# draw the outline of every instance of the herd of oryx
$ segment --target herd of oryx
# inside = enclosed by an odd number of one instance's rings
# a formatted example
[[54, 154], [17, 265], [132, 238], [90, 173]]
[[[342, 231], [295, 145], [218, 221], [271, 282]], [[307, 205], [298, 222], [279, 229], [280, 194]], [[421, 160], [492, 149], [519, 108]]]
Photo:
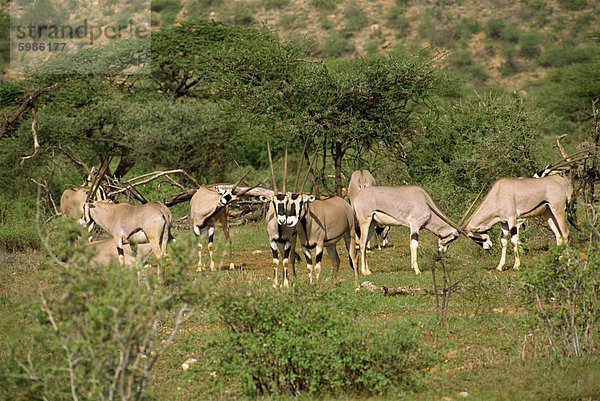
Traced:
[[[269, 205], [265, 220], [274, 266], [273, 286], [289, 286], [288, 266], [295, 273], [295, 263], [299, 256], [295, 250], [298, 240], [306, 260], [310, 284], [319, 280], [324, 249], [328, 253], [333, 265], [332, 282], [335, 283], [340, 260], [335, 244], [344, 238], [357, 288], [359, 279], [358, 260], [360, 256], [360, 272], [364, 275], [371, 274], [366, 258], [368, 244], [374, 233], [378, 241], [385, 246], [390, 226], [404, 226], [410, 229], [411, 268], [418, 274], [417, 251], [420, 230], [427, 229], [438, 237], [439, 251], [445, 251], [448, 245], [462, 234], [488, 250], [492, 244], [487, 231], [500, 222], [502, 253], [497, 269], [503, 271], [509, 239], [514, 249], [514, 270], [521, 265], [518, 250], [518, 220], [542, 215], [557, 238], [555, 242], [559, 245], [568, 241], [567, 210], [573, 190], [568, 178], [560, 174], [552, 174], [537, 178], [501, 178], [494, 183], [486, 196], [463, 226], [456, 224], [437, 207], [429, 194], [420, 186], [377, 186], [374, 177], [366, 170], [358, 170], [353, 173], [348, 184], [348, 196], [350, 203], [338, 196], [321, 199], [304, 191], [307, 178], [316, 157], [315, 151], [303, 182], [299, 186], [302, 158], [298, 166], [293, 192], [286, 190], [287, 172], [287, 147], [284, 158], [283, 182], [280, 190], [277, 186], [270, 147], [267, 143], [273, 195], [259, 197]], [[80, 188], [66, 190], [61, 199], [62, 215], [78, 219], [90, 228], [95, 224], [105, 230], [112, 238], [87, 244], [95, 253], [91, 263], [104, 264], [116, 261], [123, 265], [132, 265], [141, 261], [152, 251], [158, 260], [167, 257], [167, 243], [171, 236], [172, 214], [168, 207], [158, 201], [139, 205], [126, 202], [113, 203], [104, 199], [101, 192], [92, 191], [88, 184]], [[193, 230], [198, 239], [198, 270], [203, 270], [206, 264], [214, 271], [213, 240], [216, 222], [221, 222], [227, 246], [230, 262], [230, 268], [234, 268], [228, 224], [228, 207], [240, 197], [257, 186], [235, 192], [247, 172], [233, 186], [200, 187], [191, 198], [190, 209]], [[203, 264], [201, 232], [206, 229], [208, 261]], [[278, 273], [281, 266], [283, 275], [281, 282]], [[316, 250], [314, 259], [311, 254], [312, 249]]]

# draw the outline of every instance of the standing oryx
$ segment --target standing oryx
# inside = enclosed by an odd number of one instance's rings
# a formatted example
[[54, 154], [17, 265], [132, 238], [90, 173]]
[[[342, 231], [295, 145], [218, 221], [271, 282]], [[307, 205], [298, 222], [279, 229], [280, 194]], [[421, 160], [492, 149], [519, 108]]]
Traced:
[[[86, 223], [95, 222], [112, 236], [117, 249], [120, 264], [125, 265], [124, 244], [143, 243], [149, 243], [155, 256], [160, 259], [167, 255], [167, 243], [170, 237], [170, 228], [172, 220], [172, 214], [168, 207], [159, 202], [151, 202], [140, 205], [132, 204], [127, 202], [117, 203], [99, 202], [86, 203], [84, 207], [84, 219]], [[158, 273], [160, 278], [160, 265]]]
[[448, 244], [459, 237], [458, 226], [443, 214], [437, 207], [430, 196], [423, 188], [416, 186], [393, 187], [389, 186], [370, 186], [361, 190], [356, 197], [353, 204], [356, 220], [356, 230], [360, 239], [361, 273], [365, 275], [371, 274], [366, 261], [366, 245], [374, 230], [376, 224], [408, 227], [410, 231], [411, 266], [416, 274], [420, 274], [417, 261], [418, 238], [419, 230], [424, 228], [432, 232], [439, 238], [438, 242], [440, 251], [445, 251]]
[[[296, 179], [294, 193], [287, 193], [286, 225], [292, 229], [296, 229], [307, 263], [310, 284], [313, 282], [313, 265], [316, 276], [315, 281], [318, 281], [321, 270], [321, 263], [324, 249], [326, 249], [333, 265], [332, 283], [335, 283], [340, 262], [336, 244], [343, 238], [349, 254], [350, 265], [354, 272], [356, 285], [358, 288], [358, 270], [356, 257], [355, 236], [353, 232], [354, 218], [352, 208], [346, 201], [337, 196], [324, 200], [317, 200], [315, 196], [303, 193], [303, 189], [317, 154], [316, 150], [309, 165], [307, 173], [302, 184], [299, 188], [301, 192], [296, 192], [299, 174]], [[314, 266], [310, 251], [314, 247], [316, 252]]]
[[[357, 170], [352, 173], [348, 186], [347, 194], [351, 205], [353, 204], [355, 198], [362, 189], [368, 186], [373, 186], [377, 185], [375, 180], [371, 173], [367, 170]], [[390, 226], [384, 226], [378, 225], [375, 227], [375, 231], [377, 238], [377, 245], [379, 249], [386, 246], [388, 242], [388, 235], [390, 230]]]
[[548, 224], [555, 235], [557, 244], [567, 243], [569, 232], [566, 221], [567, 206], [570, 201], [573, 190], [569, 179], [560, 175], [551, 175], [540, 178], [501, 178], [494, 183], [485, 198], [466, 223], [465, 228], [467, 235], [485, 249], [489, 249], [493, 245], [487, 233], [496, 223], [500, 223], [502, 232], [501, 237], [502, 253], [497, 269], [501, 271], [505, 263], [509, 233], [514, 249], [514, 264], [513, 269], [518, 269], [520, 265], [518, 250], [518, 234], [517, 219], [529, 218], [543, 215], [547, 220]]
[[[202, 244], [200, 236], [203, 229], [208, 228], [207, 233], [207, 245], [209, 256], [209, 267], [211, 271], [215, 269], [213, 258], [213, 241], [215, 229], [215, 223], [219, 221], [222, 227], [227, 245], [230, 261], [230, 270], [235, 268], [232, 255], [228, 221], [228, 205], [235, 201], [237, 197], [234, 193], [243, 178], [252, 170], [248, 170], [229, 190], [218, 186], [215, 189], [204, 186], [200, 187], [195, 193], [191, 199], [190, 204], [191, 215], [193, 222], [193, 230], [198, 239], [198, 272], [204, 269], [202, 262]], [[228, 252], [224, 248], [223, 255]], [[246, 193], [253, 188], [243, 191]]]
[[[287, 226], [287, 196], [286, 192], [287, 170], [287, 146], [285, 151], [284, 164], [283, 192], [279, 192], [277, 186], [273, 166], [270, 144], [267, 141], [267, 146], [271, 175], [273, 186], [273, 194], [271, 197], [261, 196], [262, 202], [269, 202], [269, 207], [265, 218], [270, 247], [272, 251], [274, 267], [273, 287], [279, 287], [279, 275], [278, 271], [281, 263], [283, 270], [283, 287], [289, 287], [289, 283], [287, 270], [290, 254], [292, 258], [291, 267], [294, 280], [296, 276], [295, 267], [296, 255], [295, 251], [297, 236], [296, 229]], [[298, 175], [295, 182], [297, 187]], [[301, 166], [302, 158], [298, 166]]]

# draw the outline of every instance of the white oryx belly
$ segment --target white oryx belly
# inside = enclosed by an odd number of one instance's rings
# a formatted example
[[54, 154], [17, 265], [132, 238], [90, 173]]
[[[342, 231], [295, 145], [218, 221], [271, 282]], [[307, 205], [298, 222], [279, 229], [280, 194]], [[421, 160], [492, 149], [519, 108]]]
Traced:
[[390, 215], [381, 211], [373, 211], [372, 215], [375, 222], [381, 225], [394, 226], [408, 226], [408, 222], [404, 219], [399, 218]]

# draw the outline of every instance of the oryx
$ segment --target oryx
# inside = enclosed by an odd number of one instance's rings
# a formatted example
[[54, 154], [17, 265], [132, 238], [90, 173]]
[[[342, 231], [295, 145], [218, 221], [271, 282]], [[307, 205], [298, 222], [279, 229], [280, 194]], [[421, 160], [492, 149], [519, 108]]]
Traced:
[[376, 224], [408, 227], [410, 231], [411, 266], [416, 274], [420, 274], [417, 258], [419, 231], [424, 228], [430, 231], [438, 237], [439, 251], [445, 251], [448, 244], [459, 237], [459, 227], [441, 212], [427, 192], [419, 186], [371, 186], [363, 189], [359, 192], [354, 201], [353, 206], [356, 219], [356, 230], [360, 240], [361, 273], [365, 275], [371, 274], [366, 259], [366, 245], [374, 230]]
[[[348, 186], [347, 193], [351, 206], [353, 203], [355, 198], [362, 189], [368, 186], [373, 186], [377, 185], [375, 179], [368, 170], [357, 170], [352, 173]], [[388, 244], [388, 235], [390, 230], [390, 226], [375, 225], [375, 233], [377, 237], [377, 247], [380, 249]]]
[[288, 194], [287, 226], [296, 229], [298, 238], [305, 256], [309, 273], [309, 283], [313, 283], [313, 262], [310, 250], [315, 248], [315, 256], [314, 271], [316, 275], [315, 281], [319, 280], [323, 252], [325, 248], [333, 264], [332, 283], [335, 283], [340, 260], [336, 246], [337, 242], [343, 238], [349, 254], [350, 267], [354, 270], [355, 282], [358, 289], [358, 269], [356, 257], [355, 236], [353, 232], [354, 218], [352, 207], [344, 200], [337, 196], [323, 200], [317, 200], [315, 196], [302, 193]]
[[202, 271], [204, 267], [202, 263], [202, 251], [203, 247], [200, 237], [203, 229], [207, 228], [206, 234], [209, 259], [209, 267], [211, 271], [215, 269], [213, 258], [213, 241], [215, 229], [215, 224], [218, 220], [221, 224], [227, 245], [227, 250], [224, 249], [223, 256], [228, 252], [230, 260], [230, 270], [235, 268], [233, 260], [229, 230], [228, 219], [228, 206], [236, 200], [240, 196], [254, 188], [254, 186], [235, 196], [235, 191], [243, 179], [251, 170], [249, 170], [229, 189], [218, 186], [213, 188], [206, 186], [202, 186], [195, 192], [190, 201], [190, 212], [193, 223], [193, 229], [194, 233], [198, 239], [198, 271]]
[[[92, 187], [84, 185], [84, 186], [77, 188], [70, 188], [65, 190], [62, 195], [60, 201], [60, 207], [62, 216], [77, 220], [81, 225], [86, 225], [83, 219], [84, 211], [84, 206], [88, 197], [88, 194]], [[102, 188], [99, 188], [95, 195], [95, 199], [99, 201], [106, 200], [106, 196]], [[94, 225], [93, 223], [89, 225], [88, 230], [90, 233], [93, 229]]]
[[[126, 202], [118, 203], [109, 203], [105, 201], [97, 201], [84, 204], [84, 219], [86, 223], [95, 222], [112, 236], [117, 249], [119, 262], [121, 266], [125, 264], [124, 250], [124, 243], [149, 243], [155, 256], [160, 260], [167, 255], [167, 243], [170, 237], [170, 228], [172, 220], [172, 214], [168, 207], [159, 202], [151, 202], [139, 205]], [[160, 278], [160, 265], [158, 274]]]
[[568, 242], [569, 231], [566, 221], [567, 206], [570, 201], [573, 189], [568, 178], [560, 175], [551, 175], [540, 178], [501, 178], [494, 183], [485, 198], [466, 223], [465, 228], [467, 235], [485, 249], [491, 249], [492, 243], [487, 232], [497, 223], [501, 223], [501, 237], [502, 253], [497, 269], [501, 271], [505, 263], [509, 234], [514, 250], [514, 262], [513, 269], [518, 269], [520, 265], [518, 250], [518, 234], [517, 219], [529, 218], [543, 215], [547, 220], [548, 224], [555, 235], [557, 246]]
[[[285, 151], [284, 164], [283, 192], [279, 193], [274, 173], [272, 158], [269, 141], [267, 145], [271, 176], [273, 185], [273, 195], [269, 197], [265, 196], [261, 196], [262, 202], [269, 202], [269, 207], [265, 219], [266, 223], [266, 227], [273, 258], [274, 268], [273, 287], [279, 287], [279, 266], [281, 265], [283, 269], [283, 278], [282, 283], [284, 287], [289, 287], [289, 281], [287, 271], [290, 254], [292, 258], [291, 266], [293, 279], [296, 277], [295, 268], [296, 255], [295, 251], [297, 236], [296, 229], [287, 226], [287, 196], [286, 191], [287, 169], [287, 146]], [[297, 187], [298, 175], [295, 182]], [[299, 168], [301, 167], [302, 159], [299, 164]]]
[[[346, 201], [337, 196], [323, 200], [317, 200], [314, 195], [302, 193], [303, 189], [317, 154], [316, 149], [299, 192], [294, 187], [294, 193], [287, 193], [286, 225], [291, 228], [295, 228], [306, 259], [309, 276], [309, 282], [313, 284], [313, 269], [316, 276], [314, 282], [318, 281], [321, 270], [321, 263], [324, 249], [326, 249], [333, 265], [332, 280], [333, 285], [336, 279], [340, 261], [336, 245], [343, 237], [349, 256], [350, 265], [354, 272], [356, 286], [358, 289], [358, 270], [356, 257], [355, 236], [353, 232], [354, 218], [352, 208]], [[315, 257], [314, 266], [310, 250], [315, 248]]]
[[[86, 249], [94, 253], [89, 262], [93, 266], [97, 267], [102, 265], [106, 265], [119, 262], [119, 254], [113, 238], [108, 238], [106, 239], [92, 242], [86, 245]], [[124, 258], [124, 265], [129, 267], [136, 265], [136, 258], [143, 262], [144, 257], [152, 251], [151, 245], [147, 243], [143, 244], [138, 244], [135, 253], [132, 249], [130, 244], [123, 244]]]

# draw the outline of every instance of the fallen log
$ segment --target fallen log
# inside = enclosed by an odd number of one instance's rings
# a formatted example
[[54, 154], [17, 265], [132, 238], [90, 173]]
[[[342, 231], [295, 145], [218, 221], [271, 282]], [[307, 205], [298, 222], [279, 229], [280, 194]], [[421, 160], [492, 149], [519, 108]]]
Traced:
[[421, 294], [436, 295], [434, 290], [417, 287], [415, 288], [408, 286], [391, 287], [383, 286], [378, 286], [373, 283], [369, 281], [361, 282], [361, 287], [371, 292], [376, 293], [382, 293], [387, 296], [402, 295], [410, 295]]

